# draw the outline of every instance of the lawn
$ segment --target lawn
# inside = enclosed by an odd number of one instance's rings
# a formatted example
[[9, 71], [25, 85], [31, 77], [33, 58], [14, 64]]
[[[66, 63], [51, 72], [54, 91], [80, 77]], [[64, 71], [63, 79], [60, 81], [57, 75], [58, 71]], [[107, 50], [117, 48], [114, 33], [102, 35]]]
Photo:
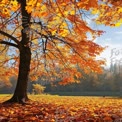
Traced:
[[[9, 104], [3, 105], [5, 104], [0, 104], [0, 122], [26, 122], [121, 122], [122, 120], [122, 99], [118, 98], [106, 97], [90, 97], [74, 96], [70, 96], [42, 95], [30, 95], [29, 97], [34, 101], [31, 101], [27, 104], [26, 105], [14, 104]], [[10, 95], [0, 95], [0, 103], [10, 98], [12, 96]]]

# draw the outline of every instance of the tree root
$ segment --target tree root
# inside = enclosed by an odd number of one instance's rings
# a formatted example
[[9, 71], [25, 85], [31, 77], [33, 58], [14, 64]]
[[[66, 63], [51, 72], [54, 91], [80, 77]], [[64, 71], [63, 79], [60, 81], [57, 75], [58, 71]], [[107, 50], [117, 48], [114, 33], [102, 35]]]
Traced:
[[28, 98], [21, 98], [20, 96], [20, 98], [17, 96], [13, 96], [13, 97], [6, 101], [1, 104], [10, 104], [15, 103], [22, 104], [23, 105], [28, 104], [29, 101], [32, 101]]

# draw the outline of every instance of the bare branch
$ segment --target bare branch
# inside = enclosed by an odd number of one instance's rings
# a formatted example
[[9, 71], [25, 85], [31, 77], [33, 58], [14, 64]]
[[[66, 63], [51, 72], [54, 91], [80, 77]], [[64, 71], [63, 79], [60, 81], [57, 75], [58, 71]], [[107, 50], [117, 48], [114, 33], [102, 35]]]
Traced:
[[0, 30], [0, 34], [1, 34], [9, 38], [15, 42], [15, 44], [16, 42], [19, 48], [20, 44], [19, 40], [16, 39], [16, 38], [9, 34], [5, 32]]
[[18, 45], [15, 44], [10, 42], [2, 41], [0, 39], [0, 44], [3, 44], [11, 46], [18, 48]]

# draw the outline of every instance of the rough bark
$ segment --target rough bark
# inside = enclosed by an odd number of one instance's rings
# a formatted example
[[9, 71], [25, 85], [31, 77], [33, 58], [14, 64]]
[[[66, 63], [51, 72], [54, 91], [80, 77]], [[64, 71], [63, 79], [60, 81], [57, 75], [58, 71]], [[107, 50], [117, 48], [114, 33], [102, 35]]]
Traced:
[[19, 49], [20, 53], [20, 57], [19, 55], [20, 60], [19, 67], [19, 71], [17, 83], [16, 88], [14, 94], [11, 99], [5, 102], [5, 103], [12, 102], [24, 103], [28, 100], [27, 93], [27, 88], [28, 80], [30, 69], [31, 55], [31, 51], [29, 43], [30, 43], [28, 32], [24, 31], [30, 28], [29, 27], [30, 19], [31, 15], [28, 13], [27, 12], [25, 8], [26, 8], [26, 0], [22, 0], [20, 1], [19, 1], [21, 5], [22, 22], [22, 24], [23, 30], [21, 31], [22, 39], [20, 43]]
[[27, 86], [29, 73], [30, 69], [31, 53], [30, 48], [23, 47], [21, 51], [20, 52], [20, 60], [19, 71], [17, 83], [15, 91], [13, 97], [7, 102], [14, 102], [23, 103], [28, 100], [27, 93]]

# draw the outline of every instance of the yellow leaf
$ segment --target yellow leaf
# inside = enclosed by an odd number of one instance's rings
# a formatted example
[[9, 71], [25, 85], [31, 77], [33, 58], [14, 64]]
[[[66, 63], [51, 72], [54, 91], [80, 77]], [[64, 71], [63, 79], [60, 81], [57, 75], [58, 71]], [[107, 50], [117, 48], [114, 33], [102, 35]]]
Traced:
[[118, 12], [121, 13], [122, 12], [122, 8], [119, 8]]
[[16, 0], [12, 0], [11, 3], [11, 5], [16, 6], [18, 5], [18, 2]]
[[52, 33], [52, 35], [55, 35], [56, 34], [56, 30], [53, 30]]
[[122, 23], [118, 22], [114, 25], [117, 27], [121, 26]]
[[36, 3], [38, 4], [35, 6], [40, 7], [40, 3]]
[[98, 14], [99, 10], [95, 8], [93, 9], [92, 9], [91, 13], [94, 14]]
[[70, 11], [71, 16], [72, 15], [75, 15], [75, 11], [73, 10], [74, 11]]
[[59, 32], [59, 34], [63, 37], [67, 36], [69, 31], [66, 29], [61, 29]]

